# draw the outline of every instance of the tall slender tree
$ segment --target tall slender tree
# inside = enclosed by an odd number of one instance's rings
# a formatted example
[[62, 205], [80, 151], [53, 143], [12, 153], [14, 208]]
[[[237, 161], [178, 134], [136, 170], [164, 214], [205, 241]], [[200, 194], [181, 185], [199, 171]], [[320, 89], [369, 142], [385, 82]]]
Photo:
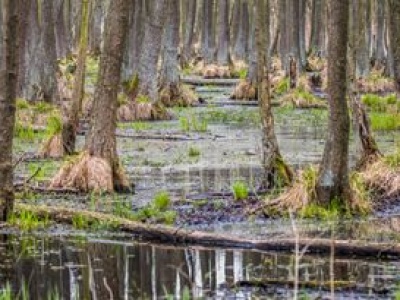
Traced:
[[318, 180], [316, 188], [319, 203], [323, 205], [329, 205], [334, 199], [345, 201], [350, 198], [350, 190], [348, 170], [349, 139], [350, 125], [350, 121], [346, 98], [347, 88], [346, 77], [347, 79], [347, 56], [349, 9], [349, 0], [336, 0], [330, 2], [330, 13], [328, 55], [328, 84], [329, 106], [329, 127], [323, 157], [321, 162]]
[[399, 98], [400, 96], [400, 2], [395, 0], [389, 0], [389, 11], [391, 12], [390, 21], [389, 28], [390, 26], [390, 41], [393, 59], [394, 75], [396, 83], [396, 90]]
[[261, 117], [262, 130], [263, 134], [262, 139], [262, 144], [263, 156], [262, 161], [264, 172], [263, 180], [262, 180], [264, 188], [270, 188], [274, 186], [279, 182], [283, 184], [289, 184], [292, 180], [292, 173], [285, 163], [280, 153], [278, 142], [274, 129], [274, 119], [272, 111], [268, 62], [267, 50], [265, 46], [267, 44], [265, 30], [269, 30], [269, 24], [266, 24], [265, 9], [265, 0], [255, 0], [256, 16], [256, 29], [257, 69], [257, 79], [259, 104]]
[[0, 220], [5, 221], [13, 210], [14, 200], [13, 173], [12, 153], [14, 125], [15, 121], [17, 80], [18, 68], [18, 44], [19, 2], [15, 0], [2, 0], [3, 8], [2, 12], [4, 17], [4, 23], [0, 25], [4, 28], [2, 46], [3, 51], [0, 63], [0, 119], [2, 120], [0, 123]]
[[74, 187], [86, 192], [89, 191], [126, 191], [130, 189], [129, 184], [125, 176], [119, 161], [116, 148], [117, 146], [115, 133], [116, 127], [117, 97], [120, 82], [122, 62], [128, 21], [128, 0], [114, 0], [110, 2], [109, 11], [107, 15], [103, 39], [104, 41], [104, 48], [100, 60], [99, 75], [94, 97], [95, 101], [94, 103], [90, 128], [86, 141], [84, 151], [76, 161], [65, 165], [53, 180], [51, 186], [56, 187]]

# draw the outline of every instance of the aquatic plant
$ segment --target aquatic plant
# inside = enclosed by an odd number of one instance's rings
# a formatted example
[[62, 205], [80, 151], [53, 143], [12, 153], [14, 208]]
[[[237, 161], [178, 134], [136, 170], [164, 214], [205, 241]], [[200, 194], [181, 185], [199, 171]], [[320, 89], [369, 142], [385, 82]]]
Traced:
[[200, 156], [201, 153], [199, 149], [195, 147], [191, 146], [193, 147], [190, 147], [188, 153], [189, 157], [196, 157]]
[[160, 191], [162, 192], [157, 193], [154, 198], [151, 204], [155, 209], [162, 211], [169, 207], [171, 203], [171, 201], [169, 193], [165, 191]]
[[191, 131], [198, 132], [207, 132], [208, 128], [208, 123], [206, 119], [200, 119], [196, 116], [194, 115], [190, 115], [188, 116], [181, 116], [179, 119], [180, 127], [183, 132], [187, 132]]
[[40, 228], [45, 228], [49, 223], [48, 215], [41, 219], [38, 215], [33, 212], [26, 210], [21, 210], [20, 212], [14, 213], [10, 216], [9, 221], [8, 221], [11, 226], [15, 226], [19, 228], [20, 230], [25, 231], [31, 231]]
[[373, 130], [377, 130], [381, 131], [386, 130], [390, 131], [391, 130], [400, 130], [400, 114], [385, 113], [381, 113], [373, 112], [371, 113], [370, 114], [371, 126]]
[[249, 192], [247, 184], [241, 181], [237, 181], [232, 185], [232, 189], [234, 196], [235, 200], [244, 200], [248, 198]]
[[15, 125], [14, 136], [15, 137], [25, 141], [33, 141], [35, 138], [35, 133], [31, 125], [23, 124], [21, 122], [17, 121]]

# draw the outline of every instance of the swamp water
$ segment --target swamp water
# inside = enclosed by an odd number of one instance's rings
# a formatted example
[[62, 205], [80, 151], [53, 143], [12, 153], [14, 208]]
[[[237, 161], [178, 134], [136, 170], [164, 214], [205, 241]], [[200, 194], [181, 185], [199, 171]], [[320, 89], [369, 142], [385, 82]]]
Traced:
[[[275, 253], [201, 248], [180, 248], [138, 243], [132, 238], [88, 235], [80, 237], [61, 235], [34, 236], [2, 235], [0, 275], [0, 287], [9, 289], [16, 295], [29, 294], [30, 299], [294, 299], [295, 294], [301, 299], [326, 299], [334, 292], [335, 299], [398, 299], [398, 285], [400, 281], [400, 264], [398, 260], [369, 260], [350, 258], [345, 259], [306, 255], [301, 258], [297, 275], [294, 267], [295, 255]], [[300, 286], [295, 290], [292, 283], [297, 278]], [[259, 287], [251, 286], [260, 281]], [[335, 287], [332, 292], [330, 282]]]

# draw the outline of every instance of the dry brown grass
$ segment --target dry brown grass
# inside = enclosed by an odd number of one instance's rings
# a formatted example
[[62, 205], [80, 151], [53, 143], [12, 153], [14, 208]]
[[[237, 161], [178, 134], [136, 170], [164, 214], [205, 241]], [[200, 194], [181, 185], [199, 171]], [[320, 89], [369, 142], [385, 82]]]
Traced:
[[132, 102], [123, 105], [118, 108], [117, 115], [118, 121], [125, 122], [141, 121], [154, 120], [170, 120], [172, 117], [171, 113], [167, 110], [163, 104], [147, 102], [146, 103], [142, 102]]
[[114, 182], [112, 165], [104, 159], [91, 156], [86, 152], [84, 152], [74, 161], [69, 162], [65, 164], [51, 182], [50, 188], [74, 188], [84, 192], [114, 192]]
[[44, 142], [39, 151], [39, 157], [43, 158], [47, 158], [58, 159], [63, 157], [64, 155], [64, 150], [62, 137], [61, 133], [56, 133], [58, 134], [53, 135]]
[[202, 71], [202, 76], [206, 79], [225, 78], [231, 78], [231, 71], [229, 66], [221, 66], [214, 64], [210, 64], [212, 65], [206, 65]]
[[376, 191], [384, 197], [400, 196], [400, 157], [399, 153], [394, 155], [389, 157], [383, 157], [368, 165], [360, 174], [363, 179], [368, 187]]
[[255, 100], [258, 98], [257, 93], [257, 89], [256, 84], [252, 84], [252, 83], [246, 80], [243, 80], [236, 86], [230, 98], [232, 99], [239, 100]]
[[167, 87], [162, 89], [160, 93], [160, 99], [164, 106], [169, 107], [180, 106], [187, 107], [192, 105], [197, 102], [198, 99], [193, 90], [192, 91], [189, 87], [180, 84], [177, 88]]

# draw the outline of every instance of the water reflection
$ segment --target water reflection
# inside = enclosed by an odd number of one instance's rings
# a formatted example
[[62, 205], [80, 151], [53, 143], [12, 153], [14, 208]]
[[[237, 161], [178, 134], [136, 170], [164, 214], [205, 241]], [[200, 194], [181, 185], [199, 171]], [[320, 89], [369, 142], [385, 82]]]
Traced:
[[[56, 294], [63, 299], [184, 299], [183, 295], [190, 293], [190, 298], [223, 299], [249, 299], [256, 295], [264, 299], [291, 299], [293, 291], [289, 281], [295, 279], [293, 255], [232, 250], [192, 248], [178, 248], [109, 240], [89, 239], [45, 238], [2, 236], [3, 241], [0, 253], [0, 284], [3, 288], [8, 281], [16, 293], [21, 293], [24, 285], [28, 288], [30, 299], [47, 299], [47, 295]], [[335, 281], [344, 286], [335, 293], [344, 299], [352, 299], [354, 295], [367, 297], [369, 295], [389, 299], [399, 280], [400, 268], [399, 262], [391, 261], [384, 262], [349, 259], [335, 259], [333, 266]], [[329, 257], [314, 257], [302, 257], [299, 268], [299, 283], [313, 283], [305, 289], [299, 289], [315, 298], [322, 293], [330, 294], [327, 285], [331, 277]], [[263, 288], [232, 288], [236, 282], [252, 282], [260, 280], [264, 283]], [[356, 282], [358, 287], [352, 286], [351, 282]]]

